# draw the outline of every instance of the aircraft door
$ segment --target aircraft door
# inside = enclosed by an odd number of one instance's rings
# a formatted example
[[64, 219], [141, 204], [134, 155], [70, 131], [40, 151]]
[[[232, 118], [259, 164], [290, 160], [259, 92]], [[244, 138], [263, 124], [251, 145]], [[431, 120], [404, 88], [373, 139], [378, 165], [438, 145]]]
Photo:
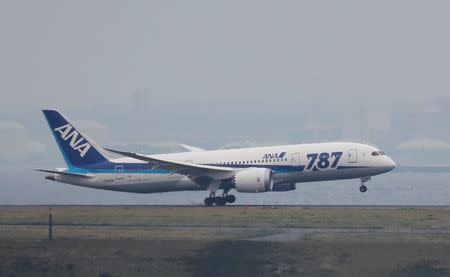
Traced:
[[357, 163], [357, 149], [350, 149], [348, 152], [348, 162], [351, 163]]
[[124, 179], [124, 172], [123, 165], [117, 165], [119, 166], [115, 166], [115, 179], [118, 180]]
[[300, 153], [292, 153], [291, 156], [291, 165], [294, 166], [300, 166], [301, 164]]

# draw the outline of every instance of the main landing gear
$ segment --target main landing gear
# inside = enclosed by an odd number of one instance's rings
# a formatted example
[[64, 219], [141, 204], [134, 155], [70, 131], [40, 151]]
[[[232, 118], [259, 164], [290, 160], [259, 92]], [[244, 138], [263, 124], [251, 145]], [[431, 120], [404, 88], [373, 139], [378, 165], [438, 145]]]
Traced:
[[367, 191], [367, 186], [364, 184], [367, 182], [372, 179], [370, 178], [372, 177], [363, 177], [362, 179], [361, 177], [360, 189], [359, 187], [360, 192], [364, 193], [365, 192]]
[[237, 198], [233, 195], [228, 195], [227, 193], [223, 193], [222, 196], [215, 196], [215, 193], [211, 193], [209, 197], [205, 198], [204, 201], [205, 206], [211, 206], [214, 204], [216, 204], [218, 206], [224, 206], [228, 203], [234, 203], [236, 199]]

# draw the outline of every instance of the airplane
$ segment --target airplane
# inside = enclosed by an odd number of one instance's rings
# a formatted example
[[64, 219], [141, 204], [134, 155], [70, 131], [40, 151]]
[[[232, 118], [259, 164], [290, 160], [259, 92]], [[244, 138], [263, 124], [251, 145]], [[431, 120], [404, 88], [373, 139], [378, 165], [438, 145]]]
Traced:
[[[148, 155], [100, 147], [56, 109], [45, 109], [43, 113], [66, 163], [68, 168], [46, 169], [36, 169], [47, 174], [46, 179], [79, 186], [107, 190], [137, 193], [153, 193], [179, 191], [206, 191], [210, 194], [204, 199], [205, 206], [221, 206], [235, 202], [236, 197], [228, 192], [232, 190], [243, 193], [281, 192], [296, 190], [296, 183], [360, 178], [360, 192], [367, 192], [366, 182], [373, 176], [388, 172], [396, 168], [396, 163], [379, 148], [361, 143], [338, 142], [258, 147], [208, 151], [200, 148], [181, 144], [187, 151], [179, 153]], [[112, 158], [110, 153], [119, 154], [121, 158]]]

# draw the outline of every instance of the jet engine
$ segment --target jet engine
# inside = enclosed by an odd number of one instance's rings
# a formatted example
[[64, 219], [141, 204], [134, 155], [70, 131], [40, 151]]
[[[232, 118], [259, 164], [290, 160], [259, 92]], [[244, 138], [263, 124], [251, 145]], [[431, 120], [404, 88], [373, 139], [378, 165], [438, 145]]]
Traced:
[[268, 191], [272, 190], [273, 182], [272, 176], [272, 172], [270, 169], [262, 168], [250, 168], [237, 172], [234, 177], [234, 185], [237, 191], [240, 192], [255, 193]]

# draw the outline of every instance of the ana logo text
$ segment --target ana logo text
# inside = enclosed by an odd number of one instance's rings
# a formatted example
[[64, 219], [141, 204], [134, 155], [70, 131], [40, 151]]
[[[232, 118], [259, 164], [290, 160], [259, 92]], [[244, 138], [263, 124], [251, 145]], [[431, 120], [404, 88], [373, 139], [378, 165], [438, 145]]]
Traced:
[[272, 153], [264, 154], [264, 155], [262, 159], [266, 159], [264, 160], [271, 159], [281, 159], [285, 157], [286, 152], [281, 152], [279, 153]]
[[80, 156], [83, 158], [91, 147], [91, 144], [86, 141], [70, 124], [65, 124], [67, 125], [64, 125], [54, 129], [54, 131], [59, 132], [63, 140], [66, 141], [70, 139], [69, 146], [73, 149], [80, 152]]

